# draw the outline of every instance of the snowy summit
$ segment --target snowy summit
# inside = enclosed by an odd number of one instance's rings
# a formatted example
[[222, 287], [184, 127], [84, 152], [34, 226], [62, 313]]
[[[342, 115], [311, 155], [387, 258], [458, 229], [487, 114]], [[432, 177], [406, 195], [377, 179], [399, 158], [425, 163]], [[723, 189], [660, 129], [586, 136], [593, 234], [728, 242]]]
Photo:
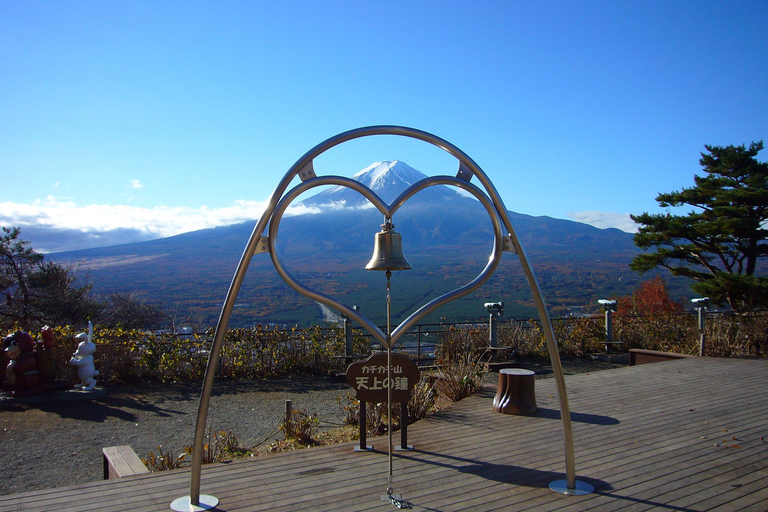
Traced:
[[391, 201], [409, 186], [427, 177], [427, 176], [411, 167], [407, 164], [398, 160], [374, 163], [354, 175], [353, 178], [367, 186], [386, 201]]
[[[353, 179], [362, 183], [371, 189], [385, 202], [389, 203], [410, 186], [428, 177], [400, 160], [375, 162], [354, 175]], [[351, 207], [369, 206], [369, 202], [358, 193], [346, 187], [336, 186], [319, 193], [302, 202], [304, 205], [320, 207], [324, 205]], [[434, 189], [439, 189], [439, 199], [450, 199], [459, 194], [443, 186], [429, 188]], [[432, 193], [418, 193], [422, 197], [435, 195], [433, 189]]]

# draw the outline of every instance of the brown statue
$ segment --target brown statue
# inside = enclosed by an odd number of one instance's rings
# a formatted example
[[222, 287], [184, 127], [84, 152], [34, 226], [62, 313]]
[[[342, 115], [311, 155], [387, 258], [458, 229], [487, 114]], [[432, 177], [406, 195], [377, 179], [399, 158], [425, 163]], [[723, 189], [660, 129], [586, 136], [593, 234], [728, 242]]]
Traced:
[[15, 333], [6, 337], [3, 341], [4, 352], [10, 360], [6, 368], [5, 376], [6, 380], [3, 384], [4, 389], [12, 392], [13, 396], [25, 396], [40, 392], [40, 374], [36, 355], [34, 351], [34, 343], [32, 338], [26, 331], [16, 331]]

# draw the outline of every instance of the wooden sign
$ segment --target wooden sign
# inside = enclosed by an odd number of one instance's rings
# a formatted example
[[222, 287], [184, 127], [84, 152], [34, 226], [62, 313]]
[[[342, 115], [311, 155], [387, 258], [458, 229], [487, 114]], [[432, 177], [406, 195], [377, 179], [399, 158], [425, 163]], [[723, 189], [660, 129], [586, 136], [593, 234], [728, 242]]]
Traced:
[[397, 354], [391, 354], [391, 381], [388, 376], [387, 353], [379, 353], [371, 356], [365, 360], [351, 364], [348, 368], [346, 374], [347, 382], [355, 391], [357, 399], [370, 403], [385, 403], [387, 399], [387, 388], [392, 387], [392, 403], [403, 403], [409, 401], [412, 390], [420, 380], [420, 373], [418, 367], [412, 360], [405, 356]]

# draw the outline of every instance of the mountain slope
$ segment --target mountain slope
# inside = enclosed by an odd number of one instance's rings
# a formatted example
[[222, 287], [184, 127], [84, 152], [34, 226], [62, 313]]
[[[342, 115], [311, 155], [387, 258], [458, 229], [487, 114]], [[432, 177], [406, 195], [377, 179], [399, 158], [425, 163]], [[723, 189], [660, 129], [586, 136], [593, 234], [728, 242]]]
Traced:
[[[158, 300], [182, 318], [193, 317], [209, 325], [215, 322], [241, 255], [255, 223], [249, 222], [184, 234], [159, 240], [52, 255], [56, 260], [74, 262], [89, 273], [97, 290], [107, 293], [118, 290], [135, 291], [152, 300]], [[283, 218], [278, 231], [278, 249], [289, 272], [307, 285], [336, 297], [348, 304], [359, 304], [363, 311], [377, 322], [384, 323], [384, 283], [382, 274], [363, 270], [372, 253], [374, 236], [383, 220], [381, 214], [370, 208], [360, 208], [360, 195], [343, 187], [328, 189], [304, 201], [308, 205], [318, 206], [323, 213]], [[492, 244], [492, 228], [486, 212], [477, 200], [461, 195], [450, 187], [432, 187], [410, 199], [392, 220], [403, 237], [404, 254], [414, 269], [393, 275], [393, 316], [396, 323], [429, 299], [470, 280], [486, 265]], [[594, 305], [597, 298], [629, 294], [640, 280], [627, 265], [638, 252], [630, 235], [615, 229], [604, 230], [576, 222], [510, 213], [515, 228], [538, 276], [543, 292], [556, 314], [566, 313], [568, 307]], [[255, 255], [239, 296], [231, 325], [247, 325], [255, 323], [308, 324], [321, 321], [321, 308], [290, 290], [277, 275], [267, 254]], [[428, 321], [477, 319], [486, 316], [482, 302], [504, 300], [508, 317], [527, 318], [536, 317], [529, 291], [516, 256], [505, 252], [500, 267], [488, 283], [472, 295], [444, 307]], [[387, 202], [424, 176], [400, 161], [376, 163], [354, 176], [368, 184]], [[343, 203], [345, 208], [324, 209], [318, 205]]]

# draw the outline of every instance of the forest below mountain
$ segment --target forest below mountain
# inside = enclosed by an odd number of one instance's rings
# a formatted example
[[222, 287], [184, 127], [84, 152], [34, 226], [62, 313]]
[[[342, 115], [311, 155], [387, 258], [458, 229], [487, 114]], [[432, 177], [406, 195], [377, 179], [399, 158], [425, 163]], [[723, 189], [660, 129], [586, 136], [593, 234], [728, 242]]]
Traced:
[[[158, 302], [180, 320], [208, 326], [216, 323], [229, 285], [255, 222], [198, 231], [153, 241], [53, 255], [55, 259], [74, 264], [79, 273], [92, 281], [97, 292], [130, 291], [152, 302]], [[603, 230], [571, 221], [512, 214], [512, 218], [553, 316], [597, 311], [596, 299], [630, 295], [640, 282], [654, 276], [640, 276], [627, 266], [637, 252], [631, 235], [614, 229]], [[384, 273], [364, 271], [381, 218], [373, 212], [358, 212], [350, 226], [346, 212], [286, 218], [280, 226], [279, 249], [289, 271], [304, 284], [336, 297], [349, 305], [359, 305], [362, 311], [380, 325], [385, 323], [385, 280]], [[492, 241], [489, 226], [479, 225], [453, 205], [452, 213], [432, 211], [427, 215], [417, 207], [404, 209], [395, 228], [403, 234], [405, 255], [414, 269], [394, 273], [392, 280], [392, 313], [395, 324], [428, 300], [471, 280], [486, 265]], [[238, 298], [230, 325], [276, 324], [305, 326], [321, 323], [324, 317], [320, 307], [289, 288], [276, 273], [268, 254], [257, 254], [253, 259]], [[423, 321], [430, 322], [475, 320], [486, 316], [484, 302], [505, 301], [506, 317], [521, 319], [536, 317], [533, 299], [516, 255], [505, 252], [501, 263], [492, 278], [475, 293], [447, 305]], [[686, 300], [690, 294], [687, 281], [669, 281], [671, 296]]]

